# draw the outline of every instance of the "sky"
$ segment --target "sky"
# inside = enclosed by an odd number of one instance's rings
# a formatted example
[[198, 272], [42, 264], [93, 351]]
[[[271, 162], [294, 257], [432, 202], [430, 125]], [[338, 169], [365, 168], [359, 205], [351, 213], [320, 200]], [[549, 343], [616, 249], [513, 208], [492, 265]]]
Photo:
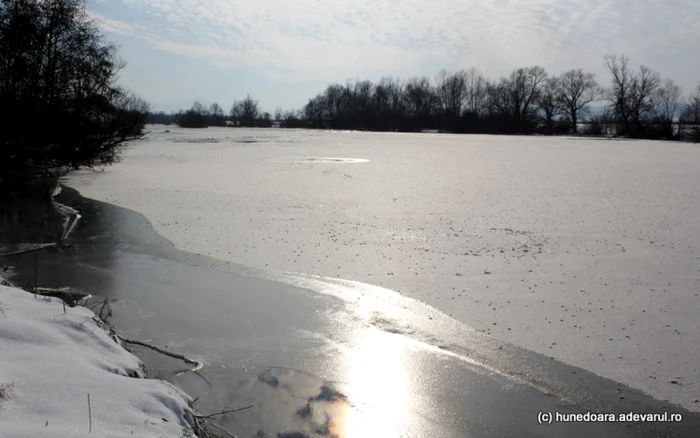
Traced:
[[596, 73], [601, 85], [610, 82], [602, 60], [606, 53], [626, 54], [634, 68], [644, 64], [677, 81], [689, 93], [700, 81], [700, 4], [694, 0], [279, 0], [90, 0], [87, 11], [99, 23], [109, 39], [120, 46], [120, 55], [127, 64], [120, 76], [121, 83], [146, 99], [156, 108], [168, 111], [191, 106], [196, 98], [206, 104], [216, 102], [226, 109], [250, 93], [265, 111], [300, 108], [331, 82], [343, 83], [355, 78], [377, 80], [383, 76], [406, 77], [474, 67], [489, 78], [498, 78], [521, 66], [540, 65], [553, 75], [575, 67]]

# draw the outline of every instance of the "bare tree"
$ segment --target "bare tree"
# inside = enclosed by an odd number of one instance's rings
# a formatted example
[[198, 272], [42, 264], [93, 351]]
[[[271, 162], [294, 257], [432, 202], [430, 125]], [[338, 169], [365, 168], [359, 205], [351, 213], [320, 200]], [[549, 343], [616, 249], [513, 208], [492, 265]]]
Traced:
[[563, 107], [558, 97], [558, 91], [560, 78], [552, 77], [545, 82], [542, 87], [540, 92], [537, 97], [536, 104], [541, 113], [542, 119], [546, 126], [547, 132], [550, 135], [554, 134], [554, 130], [556, 119], [559, 116], [564, 112]]
[[492, 117], [499, 113], [505, 113], [503, 102], [505, 101], [504, 92], [499, 83], [488, 80], [486, 83], [486, 96], [483, 109], [483, 114], [488, 117]]
[[464, 110], [469, 113], [483, 115], [485, 110], [487, 97], [488, 81], [474, 68], [470, 68], [465, 73], [465, 99]]
[[556, 96], [562, 110], [567, 116], [571, 124], [574, 133], [578, 132], [577, 125], [581, 116], [585, 115], [588, 105], [599, 98], [601, 94], [600, 89], [595, 79], [595, 74], [584, 72], [581, 68], [564, 72], [553, 84]]
[[629, 67], [629, 60], [624, 54], [619, 57], [615, 54], [609, 54], [604, 56], [604, 63], [612, 76], [610, 89], [606, 91], [606, 98], [610, 101], [613, 108], [615, 118], [623, 125], [624, 132], [628, 134], [631, 132], [631, 124], [632, 120], [630, 106], [630, 95], [634, 80], [634, 74]]
[[406, 102], [404, 98], [405, 84], [398, 79], [392, 78], [387, 78], [383, 81], [383, 85], [386, 90], [388, 97], [388, 102], [390, 118], [390, 123], [395, 131], [398, 129], [399, 121], [405, 113], [405, 108]]
[[210, 107], [209, 111], [209, 115], [214, 126], [223, 126], [225, 122], [225, 115], [224, 111], [218, 103], [213, 103]]
[[141, 135], [141, 130], [144, 121], [151, 110], [150, 104], [136, 94], [135, 92], [127, 90], [117, 96], [113, 102], [115, 109], [119, 114], [113, 121], [122, 125], [120, 130], [131, 131], [131, 135], [136, 136]]
[[691, 94], [686, 105], [681, 114], [681, 123], [684, 125], [688, 125], [693, 141], [697, 143], [700, 142], [700, 83], [697, 87]]
[[258, 101], [252, 98], [248, 95], [242, 102], [243, 109], [242, 120], [245, 124], [253, 125], [251, 124], [260, 117], [260, 114]]
[[208, 125], [209, 112], [200, 102], [196, 101], [188, 111], [180, 111], [175, 115], [174, 120], [178, 126], [188, 128], [206, 128]]
[[534, 66], [535, 67], [520, 68], [513, 71], [508, 79], [502, 79], [501, 84], [504, 94], [503, 96], [506, 100], [505, 105], [509, 110], [514, 119], [521, 121], [527, 121], [533, 114], [532, 108], [540, 92], [540, 88], [547, 78], [547, 73], [542, 67]]
[[208, 115], [209, 113], [208, 109], [202, 104], [198, 101], [195, 101], [191, 109], [193, 111], [201, 115]]
[[606, 55], [604, 58], [606, 66], [613, 76], [611, 89], [607, 93], [607, 98], [612, 103], [616, 116], [622, 125], [624, 134], [632, 136], [642, 136], [646, 134], [644, 124], [653, 113], [657, 102], [658, 92], [661, 85], [661, 77], [659, 73], [645, 66], [641, 66], [638, 72], [629, 69], [629, 60], [623, 55], [619, 58], [615, 55]]
[[283, 110], [279, 107], [275, 109], [274, 114], [274, 120], [279, 122], [280, 121], [283, 119]]
[[304, 118], [314, 125], [318, 127], [326, 128], [327, 127], [324, 120], [324, 110], [327, 106], [326, 100], [326, 96], [319, 94], [314, 98], [310, 99], [308, 103], [304, 106], [303, 111]]
[[240, 123], [240, 122], [243, 112], [242, 102], [235, 100], [234, 101], [234, 102], [229, 113], [231, 118], [234, 123]]
[[[674, 137], [673, 129], [673, 125], [679, 113], [681, 105], [682, 88], [671, 79], [666, 79], [663, 84], [658, 90], [654, 111], [657, 122], [661, 124], [661, 128], [664, 135], [668, 138]], [[680, 136], [680, 127], [678, 133]]]
[[258, 101], [252, 98], [249, 95], [241, 101], [234, 101], [230, 114], [232, 118], [242, 126], [253, 126], [255, 121], [259, 118], [260, 114], [258, 107]]
[[374, 92], [372, 98], [372, 110], [375, 121], [375, 127], [381, 130], [388, 130], [391, 122], [390, 91], [391, 84], [387, 78], [382, 78], [378, 84], [374, 88]]
[[420, 128], [426, 128], [430, 118], [437, 105], [437, 99], [430, 81], [430, 79], [426, 76], [411, 78], [406, 85], [404, 94], [406, 106], [409, 115], [417, 122], [421, 124]]
[[434, 79], [435, 83], [435, 89], [437, 100], [440, 110], [443, 114], [447, 114], [449, 102], [448, 89], [447, 83], [448, 83], [450, 75], [445, 69], [441, 69], [437, 74]]
[[656, 106], [661, 82], [661, 74], [645, 66], [641, 66], [639, 71], [634, 77], [630, 91], [630, 114], [637, 127], [640, 132], [644, 132], [643, 124], [653, 113]]
[[353, 98], [352, 87], [349, 85], [345, 87], [339, 84], [330, 84], [325, 91], [325, 99], [324, 118], [330, 122], [328, 123], [333, 123], [333, 121], [342, 123], [346, 121], [341, 119], [347, 119], [350, 115], [353, 105]]
[[542, 86], [547, 78], [547, 74], [542, 67], [534, 67], [520, 68], [513, 71], [508, 78], [502, 78], [498, 84], [492, 87], [489, 92], [490, 105], [498, 111], [502, 117], [508, 118], [510, 127], [506, 131], [516, 133], [530, 132], [533, 128], [536, 117], [536, 108], [535, 104], [541, 91]]
[[285, 127], [290, 128], [299, 127], [303, 126], [302, 121], [305, 115], [303, 110], [285, 110], [282, 115]]
[[460, 71], [453, 74], [450, 74], [443, 70], [436, 76], [436, 92], [438, 101], [443, 114], [448, 118], [457, 119], [462, 113], [463, 104], [466, 99], [466, 72]]
[[354, 82], [354, 85], [352, 94], [354, 103], [353, 108], [353, 118], [358, 122], [360, 130], [367, 130], [373, 124], [373, 120], [371, 108], [374, 86], [371, 81], [367, 80]]
[[269, 111], [265, 111], [261, 113], [260, 113], [259, 117], [255, 126], [262, 127], [271, 127], [272, 125], [272, 115]]

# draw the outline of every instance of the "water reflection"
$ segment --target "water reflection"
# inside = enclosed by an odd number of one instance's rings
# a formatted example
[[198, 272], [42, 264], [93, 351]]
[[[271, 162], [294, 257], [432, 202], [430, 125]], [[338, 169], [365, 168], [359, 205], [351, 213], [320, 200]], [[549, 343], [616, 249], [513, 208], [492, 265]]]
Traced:
[[255, 376], [248, 377], [229, 390], [227, 403], [235, 407], [253, 405], [252, 409], [222, 418], [222, 425], [240, 436], [263, 437], [334, 437], [338, 438], [397, 437], [415, 429], [412, 418], [412, 406], [414, 402], [419, 370], [411, 369], [409, 355], [411, 347], [398, 336], [371, 328], [364, 328], [353, 332], [352, 347], [344, 351], [338, 365], [339, 369], [327, 369], [326, 374], [339, 374], [347, 376], [342, 382], [331, 382], [301, 371], [283, 368], [270, 368]]
[[358, 342], [351, 354], [347, 355], [348, 382], [346, 391], [353, 406], [348, 406], [334, 424], [333, 433], [339, 437], [357, 437], [380, 436], [384, 437], [399, 436], [407, 427], [410, 422], [409, 410], [412, 398], [411, 387], [408, 370], [406, 347], [398, 336], [373, 330], [363, 330], [358, 336]]
[[14, 198], [0, 200], [0, 255], [7, 255], [39, 249], [58, 242], [67, 237], [74, 228], [80, 217], [77, 211], [48, 198]]

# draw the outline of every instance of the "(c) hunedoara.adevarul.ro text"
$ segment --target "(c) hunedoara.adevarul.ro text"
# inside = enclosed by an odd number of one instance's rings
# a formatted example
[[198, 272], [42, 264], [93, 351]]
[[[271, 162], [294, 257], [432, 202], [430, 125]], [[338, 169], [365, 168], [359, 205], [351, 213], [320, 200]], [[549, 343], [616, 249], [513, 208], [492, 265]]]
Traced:
[[569, 422], [682, 422], [682, 414], [665, 412], [663, 413], [634, 413], [634, 412], [614, 414], [615, 413], [594, 413], [590, 412], [582, 413], [565, 413], [546, 411], [538, 412], [538, 424], [564, 423]]

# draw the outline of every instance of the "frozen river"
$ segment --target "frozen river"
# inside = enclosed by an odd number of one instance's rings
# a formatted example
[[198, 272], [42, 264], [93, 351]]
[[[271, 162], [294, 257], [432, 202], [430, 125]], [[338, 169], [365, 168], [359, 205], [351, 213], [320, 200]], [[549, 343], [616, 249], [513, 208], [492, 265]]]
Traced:
[[[700, 147], [688, 144], [558, 138], [231, 129], [185, 130], [154, 125], [146, 139], [125, 150], [122, 162], [100, 173], [80, 172], [67, 181], [84, 196], [138, 211], [180, 249], [268, 271], [310, 274], [363, 282], [389, 289], [428, 305], [465, 324], [494, 337], [570, 364], [700, 412], [700, 222]], [[399, 321], [404, 332], [412, 329]]]

